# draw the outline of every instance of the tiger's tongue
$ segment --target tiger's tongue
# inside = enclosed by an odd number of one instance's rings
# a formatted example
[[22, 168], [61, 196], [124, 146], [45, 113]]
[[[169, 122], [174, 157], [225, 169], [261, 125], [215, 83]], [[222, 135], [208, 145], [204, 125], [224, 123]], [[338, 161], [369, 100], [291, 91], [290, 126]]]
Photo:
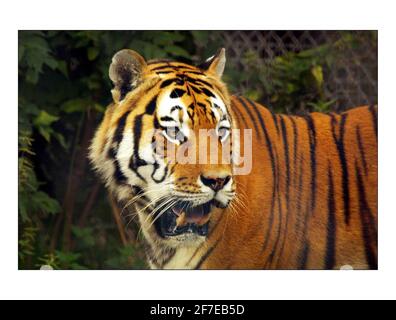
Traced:
[[173, 212], [179, 217], [178, 220], [179, 220], [181, 224], [191, 223], [202, 224], [203, 220], [206, 220], [204, 216], [204, 211], [202, 207], [197, 207], [193, 208], [190, 208], [186, 210], [183, 210], [179, 208], [172, 208]]

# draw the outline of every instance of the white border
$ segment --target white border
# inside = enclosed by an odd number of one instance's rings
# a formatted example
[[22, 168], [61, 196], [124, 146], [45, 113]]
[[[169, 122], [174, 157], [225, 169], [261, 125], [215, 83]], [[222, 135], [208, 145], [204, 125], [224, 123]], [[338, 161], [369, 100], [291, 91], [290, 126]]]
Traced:
[[[395, 298], [395, 244], [396, 212], [393, 199], [395, 175], [395, 124], [396, 98], [395, 63], [396, 59], [394, 13], [390, 2], [328, 0], [323, 2], [313, 1], [253, 1], [233, 2], [201, 0], [197, 3], [192, 2], [168, 0], [149, 5], [144, 1], [106, 1], [100, 2], [68, 0], [62, 3], [57, 1], [16, 1], [1, 10], [1, 87], [2, 101], [0, 133], [2, 138], [1, 159], [2, 176], [0, 193], [2, 210], [0, 224], [0, 298], [59, 299], [63, 298], [134, 299], [299, 299]], [[18, 29], [260, 29], [379, 29], [379, 183], [379, 263], [380, 271], [375, 272], [281, 271], [209, 271], [205, 272], [159, 271], [52, 271], [17, 271], [17, 33]], [[188, 287], [179, 284], [172, 287], [172, 283], [189, 283]], [[184, 7], [189, 12], [185, 15], [181, 14]]]

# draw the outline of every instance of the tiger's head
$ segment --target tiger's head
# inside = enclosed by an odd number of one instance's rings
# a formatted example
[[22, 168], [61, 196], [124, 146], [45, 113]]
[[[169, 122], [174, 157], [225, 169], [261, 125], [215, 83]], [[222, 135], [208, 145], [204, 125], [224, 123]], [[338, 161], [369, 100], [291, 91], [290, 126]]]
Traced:
[[149, 241], [170, 247], [176, 247], [198, 244], [207, 238], [212, 216], [216, 210], [220, 212], [229, 205], [235, 194], [235, 181], [233, 175], [232, 143], [237, 144], [232, 138], [233, 118], [230, 112], [230, 100], [228, 92], [221, 79], [225, 64], [225, 50], [221, 49], [217, 54], [198, 67], [178, 62], [155, 60], [146, 62], [144, 58], [134, 51], [126, 49], [115, 54], [109, 69], [109, 75], [114, 85], [112, 92], [114, 102], [108, 107], [103, 120], [95, 135], [90, 150], [90, 159], [108, 187], [126, 207], [133, 207], [138, 216], [144, 235]]

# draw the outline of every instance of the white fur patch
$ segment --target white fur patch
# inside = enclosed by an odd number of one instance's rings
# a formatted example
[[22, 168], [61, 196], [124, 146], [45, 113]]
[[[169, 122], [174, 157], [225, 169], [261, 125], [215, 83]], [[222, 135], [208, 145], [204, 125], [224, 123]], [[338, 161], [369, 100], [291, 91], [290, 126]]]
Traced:
[[[177, 125], [185, 137], [189, 138], [190, 130], [188, 123], [189, 116], [188, 118], [187, 108], [184, 104], [180, 98], [170, 98], [170, 91], [163, 93], [160, 98], [157, 110], [158, 118], [165, 117], [165, 116], [174, 118], [177, 121], [174, 123], [170, 123], [162, 122], [159, 120], [161, 125], [165, 126], [164, 127]], [[178, 114], [180, 110], [176, 109], [171, 113], [171, 109], [176, 106], [180, 106], [182, 108], [183, 116], [182, 123], [180, 123]]]

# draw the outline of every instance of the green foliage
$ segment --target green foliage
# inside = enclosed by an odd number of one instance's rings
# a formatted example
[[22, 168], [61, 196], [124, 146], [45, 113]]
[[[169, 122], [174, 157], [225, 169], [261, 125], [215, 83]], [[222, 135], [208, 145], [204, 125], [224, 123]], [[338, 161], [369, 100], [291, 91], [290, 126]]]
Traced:
[[125, 266], [129, 269], [145, 269], [146, 267], [145, 261], [143, 259], [143, 255], [137, 251], [142, 251], [142, 249], [134, 245], [126, 245], [128, 246], [118, 248], [118, 254], [114, 256], [107, 259], [105, 263], [108, 269], [117, 269], [121, 266]]
[[51, 50], [43, 32], [37, 31], [33, 32], [21, 32], [19, 39], [19, 47], [18, 58], [20, 75], [24, 76], [25, 81], [36, 84], [42, 71], [44, 66], [47, 66], [52, 69], [57, 69], [58, 63], [51, 54]]
[[[113, 54], [122, 48], [131, 48], [142, 54], [146, 59], [163, 58], [198, 63], [215, 53], [222, 44], [221, 33], [206, 31], [19, 31], [18, 72], [19, 85], [18, 108], [18, 139], [19, 251], [19, 268], [24, 269], [37, 269], [46, 264], [56, 269], [104, 269], [145, 268], [143, 249], [132, 238], [127, 246], [122, 244], [111, 211], [104, 188], [94, 192], [97, 181], [87, 162], [87, 145], [107, 106], [111, 101], [108, 68]], [[241, 63], [250, 71], [242, 74], [230, 59], [223, 78], [233, 92], [246, 95], [254, 100], [271, 102], [278, 111], [294, 111], [303, 108], [326, 112], [333, 102], [324, 99], [323, 88], [326, 71], [345, 45], [359, 46], [349, 33], [345, 33], [343, 40], [335, 46], [325, 45], [295, 54], [291, 53], [278, 57], [270, 63], [261, 64], [256, 52], [246, 52]], [[240, 93], [241, 85], [247, 89]], [[94, 198], [89, 206], [89, 198]]]
[[36, 267], [39, 268], [44, 265], [47, 265], [51, 267], [55, 270], [73, 269], [76, 270], [83, 270], [88, 269], [79, 263], [80, 259], [82, 254], [70, 252], [64, 252], [56, 250], [54, 253], [49, 253], [38, 259], [39, 264], [36, 264]]

